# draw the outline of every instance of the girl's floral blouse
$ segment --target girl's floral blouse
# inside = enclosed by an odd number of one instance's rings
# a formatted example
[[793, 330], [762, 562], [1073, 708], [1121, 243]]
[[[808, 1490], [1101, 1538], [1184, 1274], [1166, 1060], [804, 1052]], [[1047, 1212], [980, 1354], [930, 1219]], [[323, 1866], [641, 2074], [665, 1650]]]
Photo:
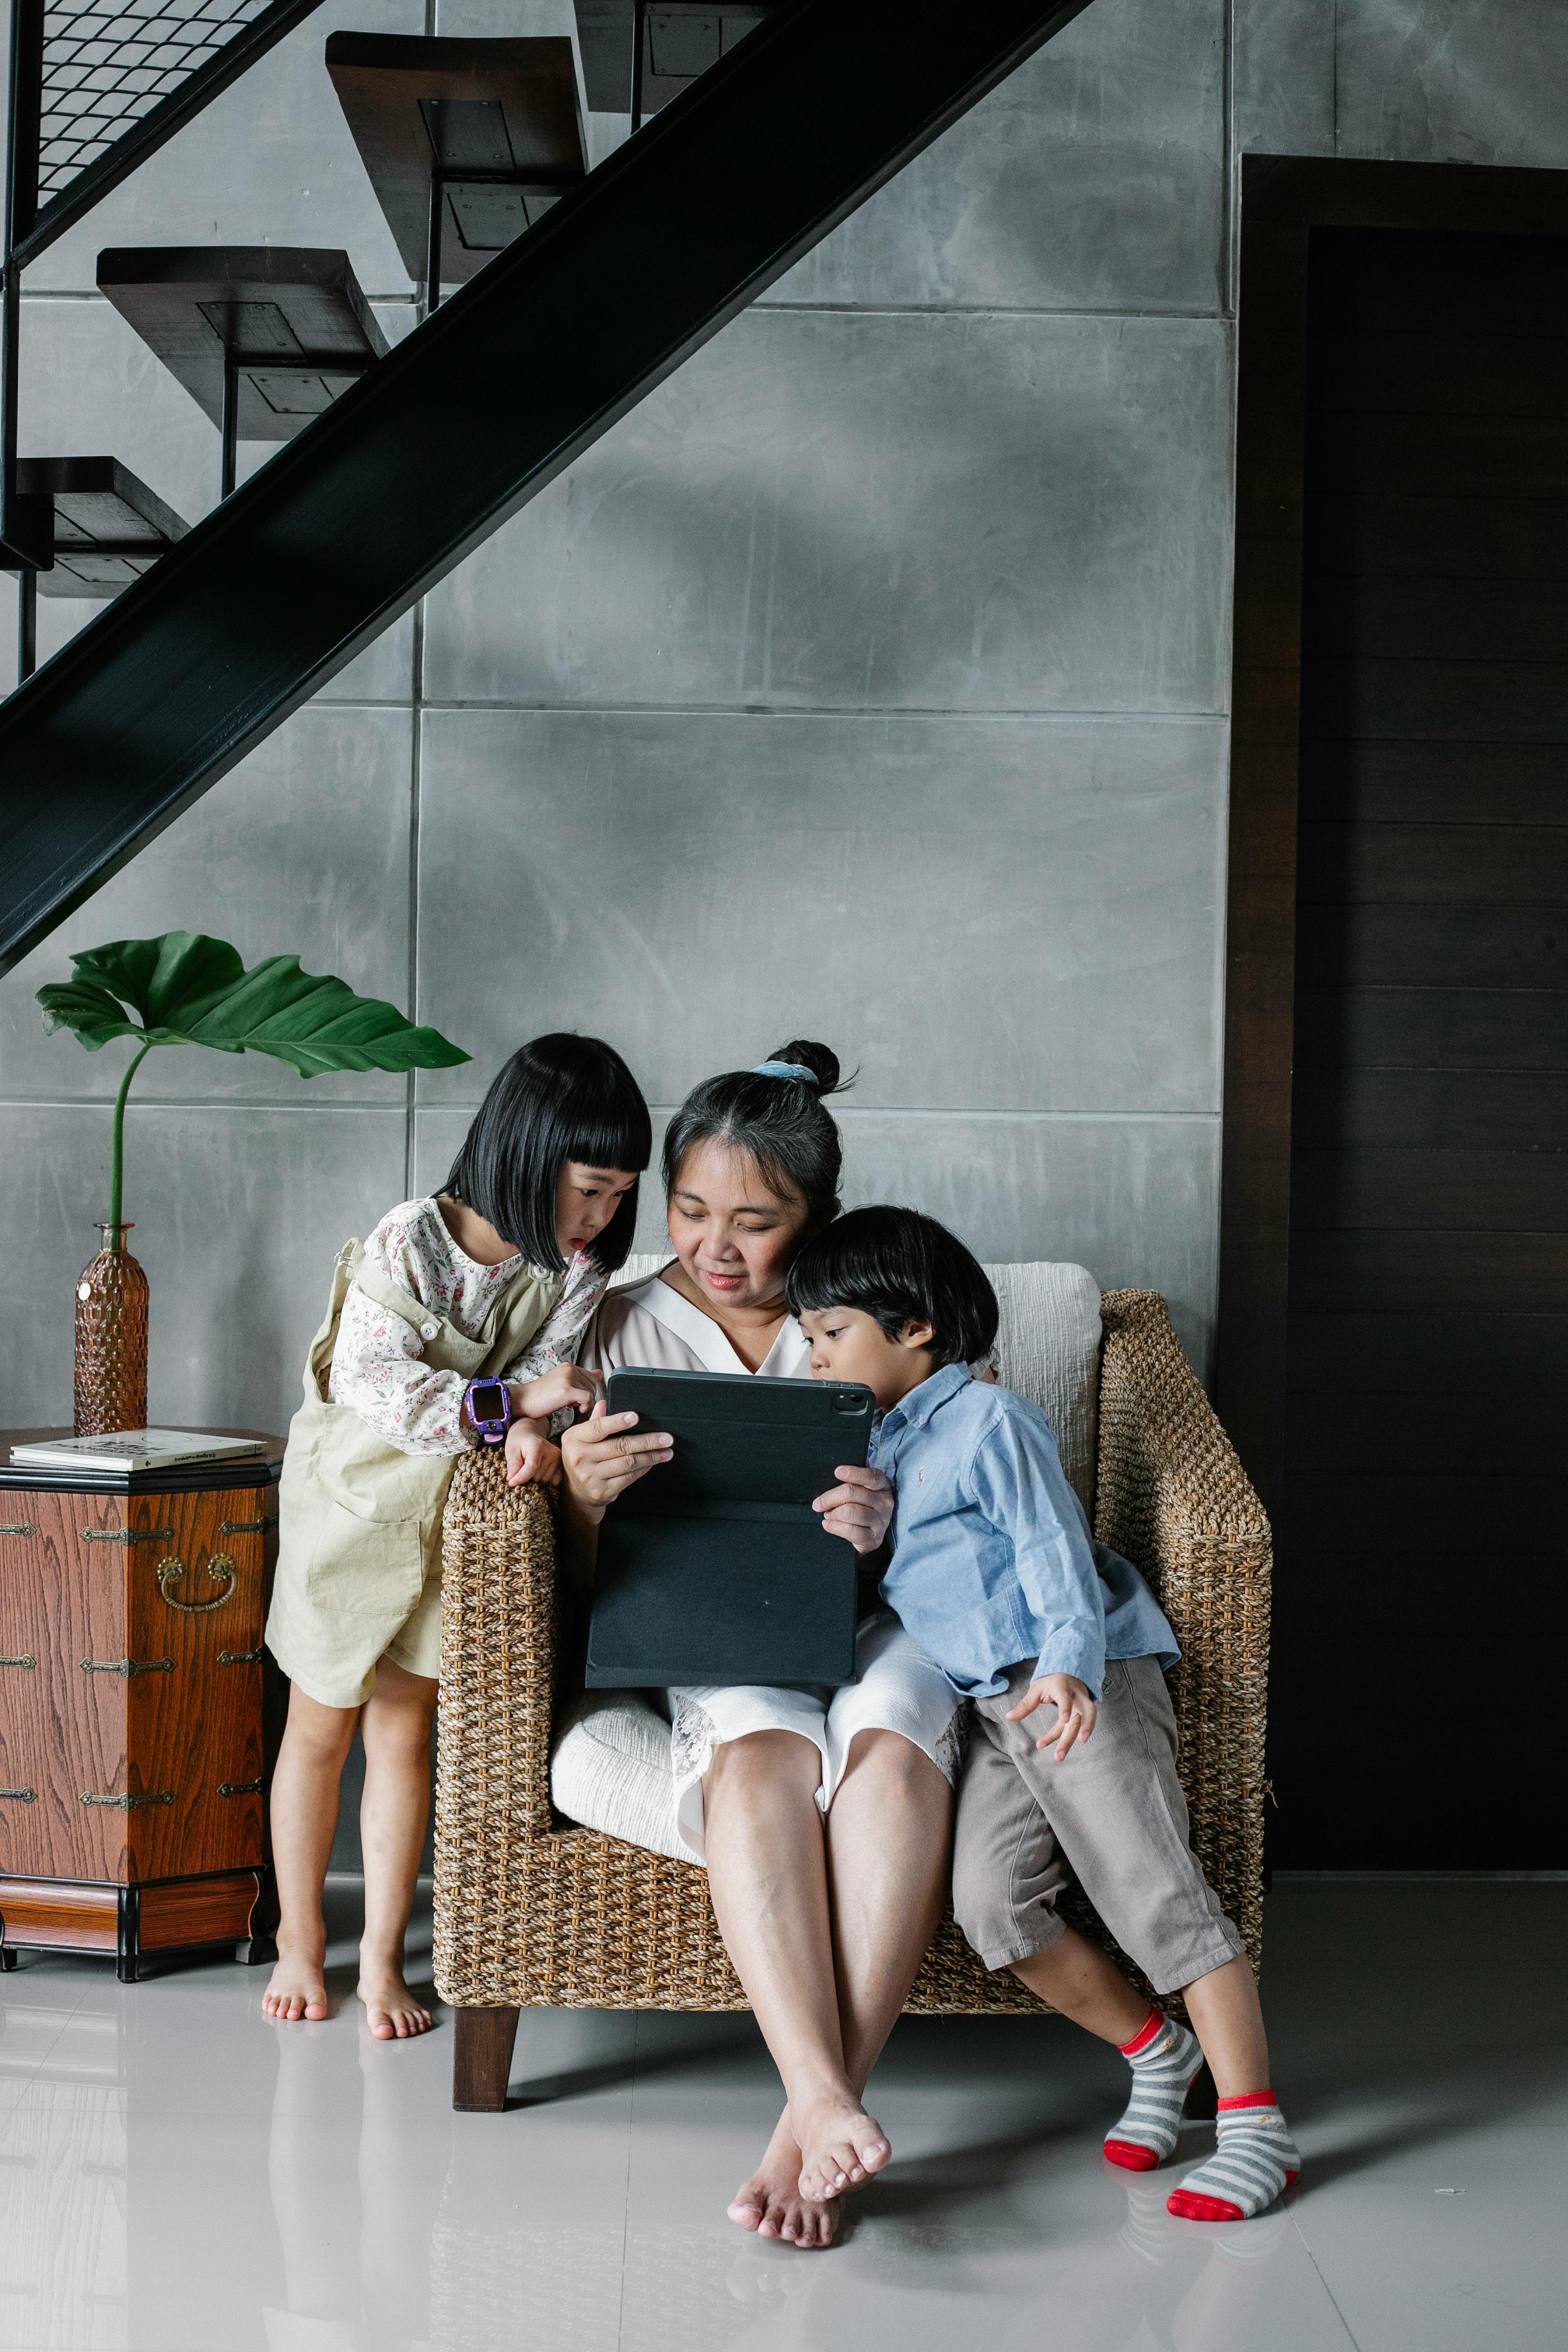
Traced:
[[[344, 1300], [328, 1386], [330, 1402], [349, 1406], [401, 1452], [453, 1454], [469, 1451], [475, 1441], [463, 1426], [461, 1413], [467, 1381], [458, 1372], [433, 1370], [421, 1359], [419, 1335], [409, 1324], [378, 1306], [355, 1286]], [[365, 1244], [365, 1259], [417, 1301], [447, 1318], [468, 1337], [477, 1337], [491, 1307], [522, 1266], [521, 1255], [487, 1266], [469, 1258], [451, 1238], [434, 1198], [400, 1204], [378, 1223]], [[569, 1265], [563, 1296], [551, 1317], [505, 1372], [507, 1380], [529, 1381], [574, 1358], [581, 1334], [605, 1287], [606, 1277], [585, 1252], [578, 1252]]]

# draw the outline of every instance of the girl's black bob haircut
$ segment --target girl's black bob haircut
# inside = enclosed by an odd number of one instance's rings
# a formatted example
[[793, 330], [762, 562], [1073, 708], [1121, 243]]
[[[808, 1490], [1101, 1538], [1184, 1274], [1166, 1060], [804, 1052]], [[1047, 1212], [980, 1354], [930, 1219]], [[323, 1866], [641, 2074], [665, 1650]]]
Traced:
[[843, 1147], [837, 1124], [823, 1105], [823, 1097], [845, 1090], [837, 1055], [821, 1043], [796, 1039], [776, 1049], [769, 1059], [810, 1074], [791, 1079], [753, 1070], [726, 1072], [694, 1087], [668, 1126], [663, 1145], [663, 1171], [667, 1195], [674, 1192], [683, 1161], [695, 1145], [710, 1140], [750, 1155], [769, 1188], [782, 1200], [797, 1199], [804, 1210], [805, 1234], [816, 1232], [837, 1215]]
[[894, 1206], [868, 1206], [847, 1213], [806, 1244], [792, 1264], [786, 1278], [787, 1304], [795, 1315], [843, 1307], [869, 1313], [889, 1339], [896, 1339], [909, 1322], [929, 1322], [934, 1329], [931, 1349], [939, 1364], [976, 1361], [989, 1353], [1000, 1323], [997, 1298], [980, 1264], [962, 1242], [938, 1222], [911, 1209]]
[[[532, 1265], [553, 1273], [566, 1265], [556, 1239], [557, 1189], [563, 1165], [570, 1160], [608, 1171], [642, 1171], [651, 1159], [651, 1121], [642, 1093], [622, 1056], [601, 1039], [558, 1032], [534, 1039], [514, 1053], [492, 1082], [442, 1189], [484, 1218]], [[637, 1188], [634, 1186], [588, 1252], [602, 1272], [612, 1273], [622, 1265], [632, 1246], [637, 1214]]]

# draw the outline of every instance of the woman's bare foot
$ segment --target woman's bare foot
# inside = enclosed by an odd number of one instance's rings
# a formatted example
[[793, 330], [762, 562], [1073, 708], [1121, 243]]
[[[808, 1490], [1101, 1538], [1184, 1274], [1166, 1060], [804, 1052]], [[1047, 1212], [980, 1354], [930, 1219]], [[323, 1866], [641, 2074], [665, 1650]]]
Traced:
[[801, 2158], [786, 2110], [777, 2126], [757, 2171], [742, 2185], [727, 2211], [739, 2227], [765, 2238], [781, 2238], [805, 2250], [827, 2247], [837, 2231], [842, 2211], [837, 2198], [818, 2202], [805, 2199], [800, 2189]]
[[879, 2126], [850, 2096], [828, 2094], [817, 2099], [792, 2102], [788, 2116], [801, 2152], [799, 2191], [810, 2202], [821, 2202], [861, 2183], [889, 2163], [892, 2149]]
[[262, 2002], [264, 2015], [280, 2021], [321, 2021], [329, 2015], [324, 1978], [325, 1928], [318, 1938], [305, 1945], [279, 1940], [279, 1957]]
[[375, 2039], [412, 2038], [430, 2031], [434, 2023], [433, 2015], [412, 1996], [399, 1969], [370, 1964], [362, 1955], [358, 1997], [366, 2009], [369, 2031]]

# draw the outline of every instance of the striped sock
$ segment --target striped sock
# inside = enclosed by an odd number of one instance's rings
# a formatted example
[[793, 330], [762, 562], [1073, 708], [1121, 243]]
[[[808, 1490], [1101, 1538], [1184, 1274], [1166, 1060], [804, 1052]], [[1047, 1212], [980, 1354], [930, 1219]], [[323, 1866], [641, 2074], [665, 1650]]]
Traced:
[[1104, 2143], [1104, 2157], [1114, 2164], [1134, 2171], [1152, 2170], [1174, 2152], [1188, 2090], [1205, 2061], [1195, 2035], [1155, 2008], [1134, 2041], [1120, 2048], [1133, 2070], [1132, 2094], [1122, 2117]]
[[1300, 2175], [1300, 2156], [1288, 2131], [1272, 2089], [1218, 2101], [1217, 2126], [1218, 2143], [1215, 2155], [1190, 2175], [1167, 2200], [1167, 2210], [1178, 2217], [1205, 2221], [1233, 2221], [1252, 2218], [1269, 2207]]

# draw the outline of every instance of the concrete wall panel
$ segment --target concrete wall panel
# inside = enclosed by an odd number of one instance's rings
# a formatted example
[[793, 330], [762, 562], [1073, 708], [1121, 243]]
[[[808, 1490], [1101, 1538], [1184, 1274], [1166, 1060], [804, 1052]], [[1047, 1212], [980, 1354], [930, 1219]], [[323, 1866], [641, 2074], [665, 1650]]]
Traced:
[[[248, 964], [272, 953], [298, 953], [307, 971], [336, 973], [360, 992], [408, 1006], [409, 809], [412, 719], [407, 709], [346, 710], [319, 704], [300, 711], [0, 981], [0, 1098], [63, 1101], [112, 1099], [132, 1048], [119, 1041], [89, 1055], [68, 1031], [46, 1037], [34, 993], [44, 982], [68, 979], [70, 955], [103, 942], [185, 929], [232, 940]], [[275, 1102], [303, 1109], [342, 1101], [404, 1103], [407, 1080], [387, 1073], [342, 1074], [303, 1081], [270, 1057], [183, 1047], [153, 1052], [135, 1079], [132, 1106], [160, 1099]]]
[[753, 310], [733, 324], [470, 559], [430, 601], [426, 690], [436, 699], [860, 708], [1216, 710], [1225, 701], [1226, 579], [1208, 550], [1224, 536], [1229, 508], [1227, 334], [1217, 321]]
[[[151, 1282], [149, 1410], [155, 1423], [237, 1424], [283, 1431], [297, 1402], [305, 1349], [323, 1311], [334, 1252], [402, 1197], [405, 1121], [401, 1109], [229, 1109], [145, 1104], [128, 1119], [125, 1207], [135, 1226], [130, 1244]], [[104, 1107], [36, 1105], [5, 1110], [6, 1182], [0, 1189], [0, 1248], [6, 1269], [6, 1347], [0, 1350], [0, 1422], [8, 1426], [70, 1423], [75, 1281], [100, 1243], [95, 1223], [107, 1214], [110, 1118]]]
[[927, 1108], [1217, 1109], [1216, 961], [1224, 798], [1224, 729], [1218, 720], [991, 720], [447, 710], [426, 716], [422, 760], [419, 939], [420, 1013], [470, 1049], [474, 1064], [420, 1077], [421, 1102], [476, 1101], [498, 1063], [528, 1034], [561, 1025], [605, 1034], [625, 1052], [652, 1098], [673, 1101], [710, 1071], [751, 1062], [788, 1034], [823, 1036], [863, 1073], [856, 1101]]
[[972, 110], [808, 256], [765, 298], [768, 301], [1211, 312], [1219, 309], [1224, 181], [1225, 6], [1222, 0], [1194, 0], [1173, 10], [1165, 0], [1095, 0], [1095, 5]]
[[1568, 12], [1558, 0], [1337, 0], [1337, 144], [1340, 154], [1491, 165], [1568, 167]]

